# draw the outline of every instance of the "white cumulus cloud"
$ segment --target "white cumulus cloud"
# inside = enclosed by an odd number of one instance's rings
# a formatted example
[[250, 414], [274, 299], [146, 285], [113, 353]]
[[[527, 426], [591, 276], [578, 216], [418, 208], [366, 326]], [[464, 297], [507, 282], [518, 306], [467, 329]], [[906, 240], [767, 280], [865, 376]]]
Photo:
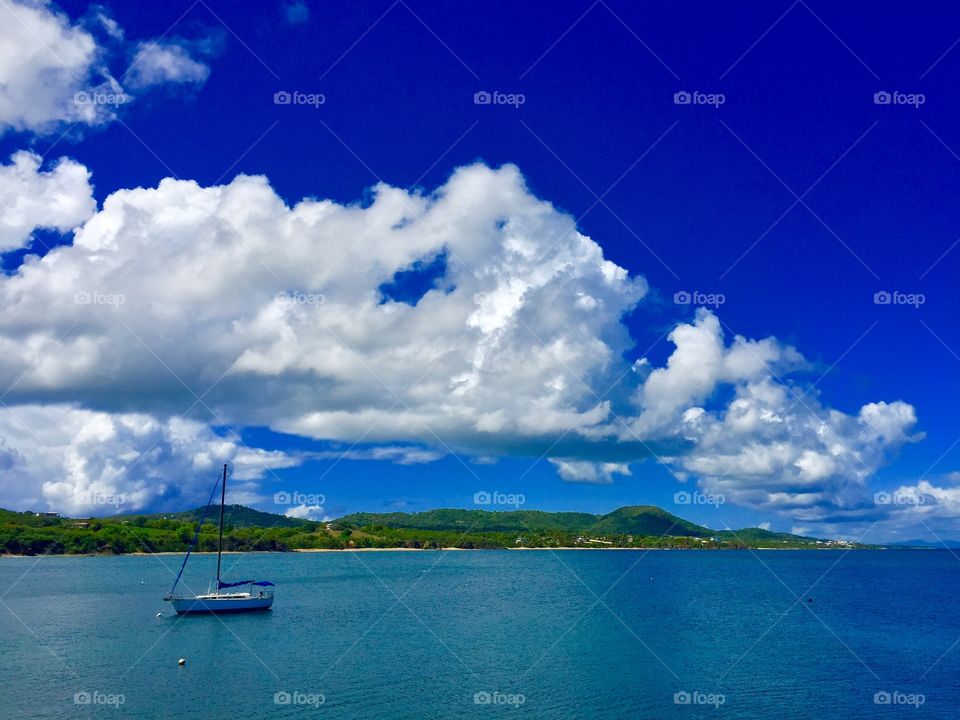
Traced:
[[231, 496], [234, 502], [256, 501], [257, 480], [273, 470], [296, 465], [300, 461], [283, 453], [247, 448], [235, 438], [218, 436], [207, 425], [191, 420], [176, 418], [161, 420], [144, 413], [104, 413], [63, 405], [30, 405], [0, 408], [0, 491], [5, 505], [20, 509], [48, 508], [75, 515], [100, 515], [162, 507], [177, 509], [205, 502], [223, 461], [235, 466]]
[[106, 104], [79, 103], [74, 100], [77, 93], [116, 89], [116, 84], [103, 63], [102, 52], [93, 36], [52, 5], [9, 0], [0, 4], [0, 128], [23, 130], [48, 131], [63, 123], [101, 124], [112, 117], [113, 108]]
[[[668, 459], [669, 464], [697, 477], [706, 491], [723, 494], [728, 501], [762, 510], [781, 511], [808, 522], [818, 522], [847, 513], [852, 519], [874, 511], [867, 482], [901, 445], [923, 438], [913, 431], [917, 418], [913, 407], [902, 401], [868, 403], [854, 416], [822, 405], [816, 394], [782, 380], [779, 374], [804, 364], [797, 351], [770, 338], [756, 342], [737, 337], [727, 346], [717, 317], [702, 309], [691, 324], [681, 324], [670, 336], [676, 347], [665, 368], [652, 371], [638, 395], [644, 404], [635, 424], [636, 432], [652, 432], [651, 428], [672, 431], [690, 443], [688, 450]], [[732, 390], [731, 400], [719, 404], [714, 398], [721, 387]]]
[[344, 450], [333, 450], [309, 453], [311, 458], [324, 459], [336, 459], [362, 461], [390, 461], [401, 465], [424, 464], [433, 462], [443, 457], [443, 453], [419, 447], [409, 446], [381, 446], [361, 449], [351, 448]]
[[135, 88], [141, 88], [166, 83], [192, 84], [199, 85], [206, 81], [209, 74], [209, 67], [191, 56], [188, 49], [181, 43], [170, 41], [151, 41], [139, 43], [126, 75], [131, 86]]
[[66, 232], [86, 221], [96, 210], [89, 172], [85, 166], [62, 157], [50, 170], [41, 171], [42, 157], [27, 151], [21, 151], [14, 154], [9, 165], [0, 165], [0, 252], [5, 252], [26, 246], [34, 230], [38, 227]]
[[[646, 293], [646, 284], [605, 259], [597, 243], [571, 229], [571, 219], [530, 194], [514, 166], [495, 170], [480, 165], [460, 169], [431, 197], [379, 185], [368, 208], [308, 199], [288, 208], [263, 178], [241, 176], [228, 185], [205, 189], [190, 181], [163, 180], [157, 188], [117, 191], [78, 233], [72, 246], [59, 248], [0, 282], [0, 298], [11, 311], [0, 323], [0, 379], [21, 377], [14, 393], [65, 395], [100, 409], [185, 411], [207, 387], [217, 384], [197, 409], [224, 418], [326, 440], [407, 441], [474, 451], [531, 439], [547, 440], [570, 429], [582, 436], [608, 421], [609, 411], [585, 383], [614, 377], [630, 338], [618, 320]], [[443, 285], [427, 292], [415, 305], [387, 300], [378, 289], [398, 272], [442, 252], [448, 257]], [[123, 302], [79, 305], [73, 299], [83, 292], [123, 298]], [[598, 301], [590, 307], [576, 301], [585, 293]]]
[[287, 509], [284, 515], [291, 518], [314, 520], [318, 521], [324, 519], [325, 515], [324, 508], [319, 505], [311, 505], [301, 504]]
[[[265, 177], [240, 176], [224, 186], [204, 187], [190, 181], [163, 179], [157, 187], [119, 190], [75, 233], [74, 243], [33, 259], [0, 281], [0, 383], [12, 386], [4, 402], [17, 404], [70, 403], [115, 424], [123, 417], [188, 417], [196, 435], [206, 426], [257, 426], [334, 443], [360, 443], [346, 457], [408, 463], [429, 462], [451, 451], [479, 459], [510, 455], [549, 458], [564, 481], [607, 483], [631, 472], [630, 464], [652, 458], [733, 503], [789, 516], [808, 527], [844, 519], [857, 522], [876, 510], [869, 485], [872, 476], [902, 444], [920, 439], [914, 407], [900, 400], [869, 402], [853, 415], [831, 408], [792, 378], [809, 367], [797, 350], [774, 339], [726, 338], [718, 317], [705, 309], [670, 333], [675, 348], [663, 367], [625, 359], [633, 343], [622, 320], [647, 294], [646, 282], [606, 259], [599, 244], [576, 230], [572, 218], [530, 192], [516, 166], [459, 168], [432, 194], [379, 185], [363, 205], [308, 198], [290, 206], [276, 194]], [[385, 289], [425, 267], [440, 268], [423, 296], [400, 301]], [[25, 493], [66, 499], [78, 483], [46, 491], [42, 474], [20, 471]], [[10, 463], [24, 456], [22, 436], [5, 440]], [[84, 474], [88, 485], [111, 470]], [[144, 504], [164, 499], [163, 492], [142, 498]], [[120, 480], [106, 486], [122, 492]]]
[[[47, 134], [77, 125], [84, 127], [104, 125], [115, 119], [119, 109], [135, 99], [125, 92], [121, 82], [111, 74], [110, 65], [115, 55], [126, 54], [123, 28], [100, 8], [93, 15], [95, 22], [87, 25], [74, 21], [53, 3], [24, 0], [3, 0], [0, 4], [0, 133], [10, 130]], [[191, 42], [167, 40], [143, 41], [133, 44], [134, 60], [128, 71], [131, 86], [138, 89], [160, 84], [201, 84], [210, 72], [207, 66], [192, 55], [209, 51], [211, 40]]]
[[558, 473], [563, 480], [570, 482], [592, 483], [599, 484], [609, 484], [613, 482], [613, 474], [629, 476], [631, 473], [628, 465], [621, 463], [610, 463], [587, 461], [567, 460], [551, 458], [550, 462], [556, 467]]

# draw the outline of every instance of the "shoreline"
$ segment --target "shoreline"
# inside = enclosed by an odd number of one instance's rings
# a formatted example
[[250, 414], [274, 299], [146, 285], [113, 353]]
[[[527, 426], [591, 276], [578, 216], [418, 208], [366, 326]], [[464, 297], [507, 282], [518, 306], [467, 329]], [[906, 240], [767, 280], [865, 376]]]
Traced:
[[[665, 552], [670, 551], [677, 552], [700, 551], [708, 552], [751, 551], [795, 551], [800, 552], [850, 550], [939, 550], [939, 548], [890, 548], [886, 547], [864, 548], [825, 547], [809, 548], [760, 547], [748, 548], [718, 548], [608, 547], [588, 547], [564, 546], [557, 547], [462, 548], [457, 547], [427, 548], [299, 548], [283, 551], [268, 550], [232, 551], [223, 551], [223, 555], [244, 555], [248, 554], [279, 555], [294, 553], [312, 554], [317, 553], [374, 552], [430, 552], [453, 551], [463, 552], [514, 551], [603, 551]], [[23, 554], [0, 554], [0, 559], [25, 558], [39, 559], [44, 557], [59, 558], [73, 557], [78, 558], [170, 556], [184, 556], [184, 551], [164, 551], [152, 553], [138, 551], [129, 553], [72, 553], [27, 555]], [[217, 555], [216, 551], [194, 551], [191, 555]]]

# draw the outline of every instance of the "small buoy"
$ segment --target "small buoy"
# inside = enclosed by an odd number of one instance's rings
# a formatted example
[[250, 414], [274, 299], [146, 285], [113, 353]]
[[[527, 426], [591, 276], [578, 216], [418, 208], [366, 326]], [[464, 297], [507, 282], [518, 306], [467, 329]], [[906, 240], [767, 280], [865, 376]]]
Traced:
[[178, 661], [178, 665], [180, 666], [184, 666], [186, 661], [184, 658], [180, 658]]
[[141, 585], [143, 585], [146, 583], [143, 581], [141, 581]]
[[156, 615], [157, 618], [161, 617], [162, 613], [158, 612]]

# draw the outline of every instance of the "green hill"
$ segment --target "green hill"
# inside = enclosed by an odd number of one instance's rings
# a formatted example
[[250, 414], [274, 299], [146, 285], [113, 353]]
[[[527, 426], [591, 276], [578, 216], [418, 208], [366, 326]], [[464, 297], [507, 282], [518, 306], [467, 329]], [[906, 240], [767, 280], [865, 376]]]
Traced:
[[602, 516], [589, 526], [588, 531], [597, 534], [609, 534], [613, 533], [654, 536], [669, 536], [708, 537], [715, 535], [715, 531], [683, 519], [655, 506], [626, 506]]
[[[282, 527], [287, 528], [302, 527], [311, 521], [260, 511], [238, 504], [224, 506], [224, 524], [236, 528], [267, 527]], [[141, 517], [148, 519], [164, 519], [197, 523], [204, 512], [203, 506], [190, 510], [171, 513], [152, 514], [139, 516], [133, 515], [126, 518]], [[219, 524], [219, 505], [211, 505], [207, 512], [205, 523]]]
[[339, 524], [361, 527], [371, 525], [398, 528], [479, 533], [494, 532], [544, 531], [558, 530], [575, 531], [584, 530], [597, 520], [597, 516], [588, 513], [529, 511], [521, 510], [505, 511], [468, 510], [460, 509], [438, 509], [414, 513], [358, 513], [345, 516], [335, 522]]
[[715, 535], [715, 531], [685, 520], [655, 506], [625, 506], [605, 515], [571, 512], [552, 512], [519, 510], [500, 511], [450, 509], [431, 510], [417, 513], [359, 513], [345, 516], [336, 521], [340, 525], [360, 527], [373, 525], [394, 528], [480, 533], [499, 532], [552, 532], [585, 533], [593, 535], [620, 534], [651, 536], [672, 536], [707, 537]]
[[[690, 522], [655, 506], [627, 506], [602, 515], [573, 512], [551, 512], [527, 510], [493, 511], [474, 509], [438, 509], [415, 513], [356, 513], [328, 523], [291, 518], [238, 505], [225, 507], [224, 549], [238, 551], [282, 551], [298, 549], [417, 548], [532, 548], [603, 547], [684, 549], [790, 548], [863, 547], [753, 528], [718, 531]], [[24, 555], [182, 551], [190, 544], [203, 507], [180, 512], [77, 519], [0, 510], [0, 552]], [[214, 551], [218, 544], [219, 506], [210, 506], [199, 539], [197, 550]]]
[[594, 537], [621, 536], [712, 538], [732, 543], [740, 542], [747, 545], [767, 543], [780, 544], [786, 542], [797, 545], [815, 545], [818, 539], [783, 533], [776, 533], [758, 528], [718, 531], [683, 519], [655, 506], [625, 506], [604, 515], [572, 512], [466, 510], [462, 509], [442, 509], [413, 513], [358, 513], [345, 516], [334, 522], [337, 527], [350, 528], [385, 528], [473, 534], [500, 533], [555, 533]]
[[743, 528], [745, 529], [717, 531], [713, 532], [713, 537], [721, 539], [739, 540], [751, 544], [774, 545], [778, 543], [794, 543], [800, 541], [815, 544], [819, 542], [817, 538], [801, 536], [788, 533], [767, 531], [761, 528]]
[[411, 540], [427, 538], [431, 541], [461, 547], [541, 547], [600, 546], [676, 548], [738, 548], [805, 549], [866, 546], [753, 528], [734, 530], [715, 530], [686, 520], [655, 506], [626, 506], [603, 515], [569, 512], [517, 511], [498, 511], [447, 509], [410, 513], [359, 513], [342, 517], [331, 524], [335, 529], [362, 532], [365, 539], [386, 536]]

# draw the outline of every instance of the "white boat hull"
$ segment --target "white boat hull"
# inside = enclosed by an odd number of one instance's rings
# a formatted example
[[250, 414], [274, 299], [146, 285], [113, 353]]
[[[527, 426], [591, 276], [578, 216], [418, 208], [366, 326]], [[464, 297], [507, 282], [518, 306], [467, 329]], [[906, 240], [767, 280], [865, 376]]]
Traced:
[[261, 595], [246, 593], [233, 593], [229, 594], [213, 594], [197, 596], [193, 598], [171, 598], [170, 601], [177, 614], [196, 613], [214, 613], [247, 612], [265, 610], [269, 609], [273, 603], [273, 593], [265, 593]]

